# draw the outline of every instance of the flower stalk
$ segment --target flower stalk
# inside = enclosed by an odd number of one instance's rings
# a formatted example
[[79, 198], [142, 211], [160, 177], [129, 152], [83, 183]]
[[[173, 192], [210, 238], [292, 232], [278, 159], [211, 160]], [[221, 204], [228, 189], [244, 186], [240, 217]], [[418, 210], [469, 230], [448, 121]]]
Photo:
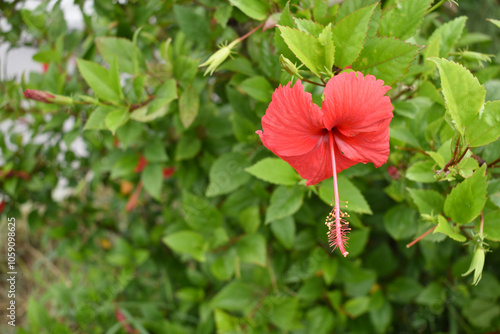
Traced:
[[340, 209], [340, 202], [338, 189], [338, 185], [334, 147], [332, 129], [329, 132], [329, 144], [332, 161], [333, 177], [334, 199], [334, 207], [328, 216], [325, 223], [328, 227], [329, 231], [326, 233], [329, 237], [330, 246], [334, 248], [334, 251], [337, 247], [345, 258], [349, 254], [345, 248], [348, 238], [346, 234], [350, 229], [348, 226], [348, 222], [342, 218], [346, 216]]

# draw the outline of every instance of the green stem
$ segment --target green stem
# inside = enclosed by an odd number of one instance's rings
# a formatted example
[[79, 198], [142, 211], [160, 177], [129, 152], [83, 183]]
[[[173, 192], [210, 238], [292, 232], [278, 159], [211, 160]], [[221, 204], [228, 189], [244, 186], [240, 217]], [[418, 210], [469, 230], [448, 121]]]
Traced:
[[429, 9], [426, 13], [425, 15], [427, 15], [435, 10], [440, 7], [443, 3], [447, 1], [448, 0], [442, 0], [440, 1]]

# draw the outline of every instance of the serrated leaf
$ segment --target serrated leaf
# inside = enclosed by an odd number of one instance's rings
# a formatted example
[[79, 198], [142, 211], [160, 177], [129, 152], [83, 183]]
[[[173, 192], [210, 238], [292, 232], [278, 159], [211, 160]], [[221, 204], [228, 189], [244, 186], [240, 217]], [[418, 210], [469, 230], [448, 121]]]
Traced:
[[144, 169], [141, 174], [141, 180], [143, 183], [145, 190], [154, 198], [159, 201], [161, 198], [161, 192], [163, 184], [163, 170], [161, 164], [157, 163], [149, 163]]
[[486, 90], [472, 74], [469, 70], [457, 63], [443, 59], [435, 58], [430, 59], [437, 64], [440, 74], [442, 87], [447, 109], [453, 120], [458, 131], [463, 135], [467, 126], [474, 121], [481, 109], [483, 108]]
[[192, 124], [198, 114], [199, 106], [199, 98], [198, 94], [195, 89], [191, 86], [184, 90], [180, 97], [179, 102], [179, 114], [181, 121], [183, 125], [186, 129]]
[[457, 42], [462, 34], [465, 24], [467, 17], [461, 16], [450, 21], [442, 25], [434, 31], [428, 40], [427, 45], [433, 43], [434, 39], [438, 38], [440, 39], [439, 46], [439, 57], [446, 57]]
[[389, 85], [396, 81], [408, 72], [408, 68], [415, 58], [421, 47], [414, 45], [392, 38], [382, 37], [372, 37], [366, 41], [365, 45], [359, 56], [352, 66], [354, 70], [358, 70], [365, 74], [371, 74], [382, 80]]
[[[98, 51], [107, 63], [110, 64], [116, 59], [120, 71], [132, 74], [144, 73], [146, 70], [145, 62], [141, 52], [138, 49], [130, 40], [122, 38], [110, 37], [98, 37], [95, 41]], [[135, 70], [134, 61], [134, 56], [136, 57], [137, 71]]]
[[486, 202], [486, 191], [487, 187], [485, 174], [486, 168], [486, 163], [480, 169], [476, 170], [473, 175], [459, 184], [454, 188], [452, 190], [445, 200], [444, 209], [445, 214], [454, 222], [458, 224], [467, 224], [477, 217], [481, 212]]
[[209, 175], [209, 179], [210, 181], [206, 193], [206, 197], [211, 197], [229, 193], [235, 190], [244, 184], [247, 183], [250, 178], [249, 174], [245, 172], [244, 168], [248, 165], [248, 159], [245, 154], [237, 152], [231, 152], [222, 155], [212, 164]]
[[335, 56], [335, 47], [333, 39], [331, 24], [330, 24], [322, 30], [318, 37], [318, 41], [321, 46], [320, 50], [318, 54], [318, 63], [320, 67], [326, 73], [331, 76], [331, 72], [334, 64]]
[[272, 86], [270, 84], [267, 79], [261, 76], [256, 76], [245, 80], [238, 86], [239, 90], [249, 95], [253, 98], [257, 100], [266, 103], [270, 103], [273, 92]]
[[125, 108], [120, 108], [118, 109], [114, 109], [108, 113], [105, 119], [105, 124], [108, 129], [114, 134], [119, 127], [125, 124], [128, 120], [130, 115], [127, 109]]
[[477, 147], [485, 145], [497, 140], [500, 136], [500, 101], [495, 101], [493, 102], [487, 102], [484, 106], [484, 110], [477, 115], [472, 122], [467, 124], [465, 128], [465, 138], [470, 147]]
[[77, 59], [77, 65], [80, 72], [87, 83], [97, 96], [101, 99], [117, 105], [121, 103], [122, 92], [120, 87], [116, 85], [116, 78], [112, 75], [114, 74], [97, 63], [81, 59]]
[[[372, 214], [372, 210], [362, 194], [359, 190], [350, 180], [343, 176], [339, 175], [338, 178], [338, 184], [340, 201], [347, 202], [347, 208], [344, 210], [350, 212], [355, 212], [367, 214]], [[333, 185], [332, 181], [329, 179], [322, 182], [320, 186], [319, 193], [319, 197], [326, 203], [330, 205], [332, 204], [334, 194]]]
[[239, 9], [248, 16], [256, 20], [261, 21], [267, 18], [268, 5], [266, 2], [258, 0], [230, 0], [231, 4]]
[[358, 57], [363, 47], [368, 28], [369, 22], [377, 3], [364, 7], [344, 17], [341, 21], [337, 22], [333, 28], [332, 34], [336, 52], [335, 63], [336, 66], [342, 69], [352, 64]]
[[453, 239], [457, 241], [462, 242], [466, 241], [466, 237], [464, 235], [460, 234], [453, 230], [448, 221], [441, 215], [439, 215], [438, 218], [438, 224], [433, 233], [442, 233]]
[[267, 258], [266, 239], [260, 234], [248, 234], [244, 236], [237, 242], [236, 247], [238, 256], [243, 263], [247, 263], [256, 264], [265, 267]]
[[283, 218], [292, 215], [299, 210], [303, 202], [304, 190], [299, 187], [294, 187], [278, 186], [273, 192], [271, 196], [270, 204], [267, 209], [265, 222], [267, 224], [275, 220]]
[[187, 254], [191, 255], [192, 257], [201, 262], [205, 261], [204, 251], [206, 247], [206, 243], [202, 235], [194, 231], [187, 230], [183, 230], [172, 233], [164, 237], [162, 241], [176, 253]]
[[381, 36], [392, 36], [400, 39], [405, 40], [411, 37], [415, 34], [423, 19], [427, 9], [429, 8], [432, 1], [426, 0], [403, 0], [394, 5], [389, 9], [384, 12], [380, 24], [379, 32]]
[[406, 178], [407, 178], [413, 181], [425, 183], [432, 183], [437, 181], [434, 177], [435, 173], [433, 169], [434, 163], [431, 159], [427, 161], [420, 161], [415, 163], [407, 170], [406, 174]]
[[260, 179], [271, 183], [283, 185], [293, 185], [297, 183], [300, 179], [300, 177], [290, 165], [286, 162], [281, 159], [277, 158], [266, 158], [247, 168], [246, 167], [245, 171]]
[[443, 211], [444, 199], [438, 192], [433, 190], [413, 189], [408, 189], [411, 196], [418, 208], [421, 214], [433, 215], [437, 215]]
[[313, 36], [318, 37], [320, 33], [324, 30], [324, 26], [320, 24], [310, 20], [302, 19], [295, 18], [295, 23], [297, 27], [299, 30], [307, 33]]
[[279, 26], [279, 29], [284, 40], [290, 49], [302, 63], [313, 72], [316, 76], [320, 77], [320, 70], [317, 65], [317, 59], [316, 61], [317, 52], [321, 47], [321, 46], [316, 38], [309, 34], [289, 27]]

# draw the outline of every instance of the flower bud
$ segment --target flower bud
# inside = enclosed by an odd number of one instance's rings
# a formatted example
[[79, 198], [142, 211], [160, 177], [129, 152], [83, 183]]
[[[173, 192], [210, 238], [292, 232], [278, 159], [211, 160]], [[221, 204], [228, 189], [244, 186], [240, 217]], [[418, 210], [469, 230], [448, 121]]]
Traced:
[[218, 51], [213, 54], [207, 61], [202, 64], [199, 65], [199, 67], [209, 66], [208, 67], [203, 75], [206, 75], [209, 73], [212, 75], [215, 70], [224, 62], [231, 53], [233, 48], [241, 41], [238, 40], [233, 41], [233, 42], [226, 46], [221, 47]]
[[280, 57], [280, 63], [282, 68], [288, 73], [299, 78], [299, 79], [303, 79], [303, 78], [299, 73], [297, 67], [288, 59], [281, 54]]
[[474, 270], [474, 276], [472, 284], [477, 285], [481, 279], [482, 275], [482, 271], [484, 266], [485, 258], [485, 249], [481, 247], [477, 247], [475, 251], [473, 256], [472, 261], [468, 270], [466, 273], [462, 274], [462, 276], [466, 276], [473, 272]]
[[60, 104], [62, 105], [73, 104], [73, 99], [69, 97], [59, 95], [39, 90], [34, 90], [28, 89], [24, 91], [24, 96], [28, 99], [30, 99], [38, 101], [43, 103], [54, 104]]

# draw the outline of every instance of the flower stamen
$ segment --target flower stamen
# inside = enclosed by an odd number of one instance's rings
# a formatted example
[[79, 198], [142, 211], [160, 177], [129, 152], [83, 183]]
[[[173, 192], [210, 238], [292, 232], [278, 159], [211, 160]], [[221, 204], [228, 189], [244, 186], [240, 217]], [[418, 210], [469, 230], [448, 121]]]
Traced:
[[348, 216], [348, 214], [341, 212], [340, 205], [336, 167], [332, 129], [329, 132], [329, 143], [332, 160], [334, 196], [334, 207], [327, 217], [325, 223], [328, 227], [329, 231], [327, 233], [329, 239], [330, 245], [335, 250], [337, 247], [345, 258], [348, 254], [345, 248], [347, 244], [348, 237], [346, 235], [350, 229], [347, 221], [343, 218]]

